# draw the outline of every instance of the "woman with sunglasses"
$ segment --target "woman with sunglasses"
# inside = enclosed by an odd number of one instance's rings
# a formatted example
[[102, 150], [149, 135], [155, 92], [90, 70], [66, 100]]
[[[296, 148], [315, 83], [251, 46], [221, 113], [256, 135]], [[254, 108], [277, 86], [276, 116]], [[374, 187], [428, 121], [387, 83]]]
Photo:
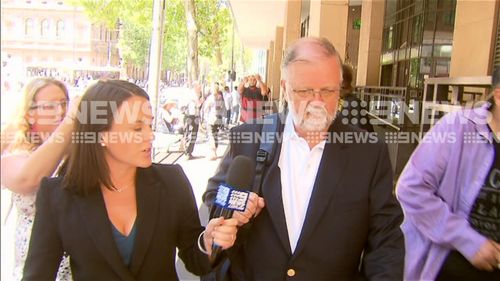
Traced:
[[[15, 117], [2, 133], [1, 177], [2, 197], [8, 196], [11, 200], [6, 219], [14, 226], [15, 238], [2, 232], [3, 247], [2, 252], [2, 277], [20, 281], [29, 245], [31, 231], [35, 214], [35, 198], [42, 178], [53, 175], [67, 151], [72, 129], [72, 122], [71, 118], [66, 117], [68, 100], [68, 90], [62, 82], [49, 78], [36, 78], [26, 85], [21, 102]], [[58, 280], [71, 280], [68, 261], [66, 257], [61, 264], [58, 276]], [[4, 267], [6, 261], [11, 261], [13, 268]], [[7, 243], [9, 238], [14, 240], [14, 247]], [[5, 252], [8, 248], [13, 248], [13, 252]]]

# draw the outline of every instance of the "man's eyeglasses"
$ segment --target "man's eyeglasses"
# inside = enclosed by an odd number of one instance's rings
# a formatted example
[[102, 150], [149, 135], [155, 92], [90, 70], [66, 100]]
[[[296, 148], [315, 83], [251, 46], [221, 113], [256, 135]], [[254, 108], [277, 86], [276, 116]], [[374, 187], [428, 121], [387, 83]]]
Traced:
[[339, 88], [325, 88], [317, 90], [311, 89], [296, 89], [290, 88], [293, 93], [300, 97], [305, 98], [310, 98], [314, 97], [314, 94], [317, 93], [323, 98], [329, 98], [339, 94]]
[[66, 109], [67, 107], [67, 101], [60, 101], [58, 102], [43, 102], [32, 105], [32, 106], [28, 109], [33, 110], [54, 111], [60, 108], [60, 107]]

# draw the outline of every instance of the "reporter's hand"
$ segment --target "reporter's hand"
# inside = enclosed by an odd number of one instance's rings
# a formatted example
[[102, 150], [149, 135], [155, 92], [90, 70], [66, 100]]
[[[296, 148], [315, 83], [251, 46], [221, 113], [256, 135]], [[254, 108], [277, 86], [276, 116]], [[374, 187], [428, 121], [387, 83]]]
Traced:
[[261, 80], [261, 76], [259, 74], [255, 74], [255, 76], [256, 80], [260, 82]]
[[473, 257], [470, 261], [472, 265], [478, 269], [482, 270], [491, 271], [498, 269], [498, 265], [500, 264], [500, 245], [492, 240], [487, 240], [481, 247], [477, 253]]
[[250, 219], [257, 216], [265, 206], [264, 198], [260, 197], [255, 193], [251, 192], [247, 204], [246, 208], [244, 212], [234, 212], [233, 214], [233, 218], [237, 219], [238, 222], [238, 226], [241, 226], [249, 222]]
[[229, 219], [224, 219], [223, 217], [219, 217], [210, 220], [206, 228], [203, 239], [205, 248], [210, 257], [212, 250], [212, 244], [214, 243], [220, 246], [224, 250], [229, 248], [233, 246], [236, 239], [237, 229], [237, 220], [233, 218]]

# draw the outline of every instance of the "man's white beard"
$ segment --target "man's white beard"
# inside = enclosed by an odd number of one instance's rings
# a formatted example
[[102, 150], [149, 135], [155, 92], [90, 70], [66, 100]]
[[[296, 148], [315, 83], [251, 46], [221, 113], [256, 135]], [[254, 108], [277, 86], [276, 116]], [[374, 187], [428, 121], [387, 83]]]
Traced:
[[328, 112], [324, 103], [318, 104], [314, 104], [314, 102], [310, 102], [307, 106], [304, 111], [303, 117], [298, 116], [297, 111], [294, 107], [293, 103], [289, 104], [290, 108], [290, 112], [292, 115], [293, 120], [295, 125], [301, 129], [308, 132], [314, 132], [323, 131], [327, 129], [334, 120], [335, 115], [329, 116]]

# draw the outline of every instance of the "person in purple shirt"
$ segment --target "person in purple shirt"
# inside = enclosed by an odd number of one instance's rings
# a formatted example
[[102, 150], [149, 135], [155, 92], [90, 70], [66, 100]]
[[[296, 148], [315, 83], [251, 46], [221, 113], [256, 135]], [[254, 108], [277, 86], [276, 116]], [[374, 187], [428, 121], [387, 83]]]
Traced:
[[405, 280], [455, 280], [500, 280], [500, 118], [500, 69], [496, 70], [493, 79], [493, 93], [489, 102], [482, 102], [480, 106], [447, 114], [428, 132], [411, 157], [399, 179], [396, 190], [398, 198], [404, 210], [405, 217], [402, 227], [405, 238], [406, 251], [405, 262]]

